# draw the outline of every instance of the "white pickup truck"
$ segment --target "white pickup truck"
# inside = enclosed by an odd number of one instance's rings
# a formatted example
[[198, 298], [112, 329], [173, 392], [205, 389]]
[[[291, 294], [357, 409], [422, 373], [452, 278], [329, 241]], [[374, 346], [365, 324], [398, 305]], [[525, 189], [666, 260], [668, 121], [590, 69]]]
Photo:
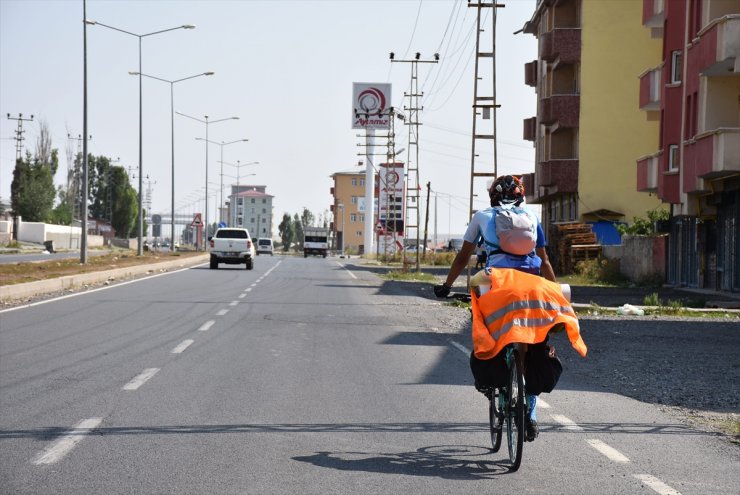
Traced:
[[212, 238], [210, 238], [210, 269], [217, 269], [219, 263], [234, 264], [246, 264], [246, 270], [252, 270], [255, 256], [255, 249], [248, 230], [243, 228], [222, 228], [217, 230]]

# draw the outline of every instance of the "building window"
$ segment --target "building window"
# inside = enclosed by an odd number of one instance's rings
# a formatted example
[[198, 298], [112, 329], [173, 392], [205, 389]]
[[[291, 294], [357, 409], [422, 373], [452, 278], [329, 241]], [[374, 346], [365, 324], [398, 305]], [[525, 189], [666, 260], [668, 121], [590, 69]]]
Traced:
[[251, 198], [251, 203], [254, 204], [255, 202], [255, 198]]
[[356, 196], [352, 196], [351, 199], [351, 204], [357, 204], [358, 200], [358, 197]]
[[242, 206], [243, 204], [243, 199], [241, 198], [239, 198], [237, 202], [238, 206]]
[[252, 217], [250, 219], [250, 224], [254, 224], [255, 223], [255, 219], [256, 218]]
[[364, 187], [365, 185], [365, 179], [363, 178], [361, 178], [359, 182], [361, 187]]
[[353, 186], [357, 186], [357, 180], [356, 178], [352, 178], [351, 181], [351, 185]]
[[679, 167], [678, 168], [679, 162], [679, 149], [678, 145], [669, 145], [668, 167], [668, 171], [678, 171]]
[[266, 208], [263, 208], [262, 211], [263, 214], [267, 213], [266, 212]]
[[263, 198], [262, 201], [263, 204], [266, 204], [266, 198]]
[[673, 51], [671, 58], [671, 84], [681, 83], [682, 73], [682, 51]]
[[358, 237], [363, 237], [363, 232], [361, 231], [356, 231], [355, 236]]
[[353, 214], [350, 215], [350, 221], [352, 222], [356, 222], [357, 220], [357, 215], [353, 213]]
[[365, 220], [365, 216], [366, 215], [362, 214], [360, 216], [360, 222], [364, 222]]
[[261, 219], [263, 224], [266, 223], [266, 218], [263, 218]]

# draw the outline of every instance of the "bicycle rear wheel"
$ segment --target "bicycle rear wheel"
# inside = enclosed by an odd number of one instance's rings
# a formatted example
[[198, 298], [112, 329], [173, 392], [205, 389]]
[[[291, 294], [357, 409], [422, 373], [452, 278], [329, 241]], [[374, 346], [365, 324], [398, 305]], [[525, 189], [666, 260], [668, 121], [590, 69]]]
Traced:
[[494, 389], [489, 404], [489, 424], [492, 446], [492, 452], [498, 452], [501, 445], [503, 426], [503, 415], [502, 413], [503, 405], [501, 400], [502, 396], [502, 389]]
[[513, 350], [511, 356], [509, 370], [509, 385], [507, 391], [506, 422], [507, 430], [507, 438], [510, 462], [512, 463], [510, 470], [514, 471], [518, 470], [521, 462], [525, 431], [525, 415], [526, 407], [524, 389], [523, 370], [521, 356], [518, 350]]

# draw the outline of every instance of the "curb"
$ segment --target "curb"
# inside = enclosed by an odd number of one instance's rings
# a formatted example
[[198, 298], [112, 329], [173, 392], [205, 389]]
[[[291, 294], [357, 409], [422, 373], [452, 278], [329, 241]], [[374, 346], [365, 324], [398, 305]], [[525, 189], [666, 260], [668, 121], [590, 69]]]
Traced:
[[[736, 309], [714, 308], [692, 308], [682, 307], [681, 310], [684, 311], [691, 312], [699, 314], [704, 313], [719, 313], [740, 314], [740, 310]], [[571, 303], [571, 306], [575, 309], [579, 309], [583, 310], [590, 309], [595, 309], [597, 308], [602, 311], [616, 313], [620, 307], [608, 307], [594, 306], [593, 304], [579, 303]], [[639, 306], [633, 305], [635, 308], [645, 310], [658, 310], [665, 309], [664, 307], [656, 306]], [[633, 316], [631, 315], [619, 315], [622, 316]]]
[[155, 271], [168, 271], [193, 266], [204, 263], [208, 260], [208, 254], [170, 261], [93, 272], [75, 275], [70, 275], [44, 280], [4, 286], [0, 286], [0, 302], [7, 302], [57, 292], [87, 284], [101, 283], [113, 279], [119, 279], [149, 273]]

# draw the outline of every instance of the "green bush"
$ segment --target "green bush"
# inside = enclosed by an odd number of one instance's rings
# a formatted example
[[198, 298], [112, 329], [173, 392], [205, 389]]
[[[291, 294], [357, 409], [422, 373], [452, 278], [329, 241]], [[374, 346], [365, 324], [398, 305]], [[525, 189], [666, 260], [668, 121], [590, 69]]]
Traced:
[[661, 306], [661, 302], [659, 296], [657, 292], [655, 292], [648, 295], [644, 297], [643, 304], [646, 306]]
[[576, 273], [581, 276], [592, 282], [613, 285], [624, 285], [628, 280], [621, 274], [619, 260], [613, 259], [600, 258], [578, 262], [575, 267]]
[[658, 221], [662, 221], [669, 220], [670, 216], [670, 212], [668, 210], [656, 208], [647, 212], [647, 218], [639, 217], [634, 217], [632, 225], [617, 224], [616, 227], [620, 235], [628, 235], [647, 236], [655, 234], [655, 223]]

